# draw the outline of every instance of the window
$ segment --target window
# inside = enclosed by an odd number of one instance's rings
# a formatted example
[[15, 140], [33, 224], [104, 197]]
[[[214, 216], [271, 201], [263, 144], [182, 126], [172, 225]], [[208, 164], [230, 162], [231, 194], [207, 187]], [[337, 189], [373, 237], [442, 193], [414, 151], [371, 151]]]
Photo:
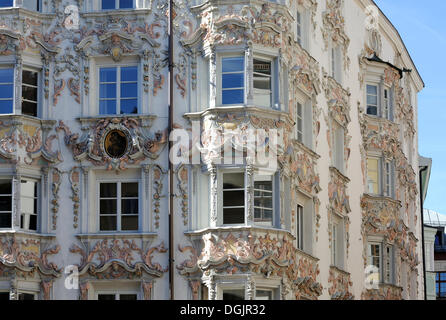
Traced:
[[330, 65], [331, 77], [337, 81], [339, 83], [341, 83], [341, 54], [338, 46], [334, 47], [332, 47], [330, 51]]
[[334, 121], [333, 130], [333, 166], [338, 169], [341, 173], [344, 173], [344, 128], [335, 122]]
[[384, 276], [384, 280], [386, 283], [393, 284], [394, 282], [394, 261], [393, 246], [387, 245], [385, 248], [385, 265]]
[[224, 290], [223, 291], [223, 296], [222, 294], [223, 300], [245, 300], [245, 290], [243, 289], [226, 289]]
[[138, 230], [139, 203], [139, 184], [136, 182], [127, 183], [120, 182], [116, 183], [100, 183], [99, 215], [100, 217], [100, 231], [134, 231]]
[[331, 225], [331, 265], [341, 269], [344, 267], [344, 252], [345, 248], [344, 243], [344, 232], [343, 219], [336, 216], [337, 217], [333, 217], [334, 220]]
[[101, 115], [114, 114], [134, 114], [138, 113], [138, 70], [136, 66], [130, 66], [128, 67], [104, 67], [99, 69], [100, 77], [99, 112]]
[[298, 204], [297, 208], [296, 221], [296, 231], [297, 247], [298, 249], [303, 250], [304, 248], [303, 244], [304, 240], [303, 236], [304, 222], [304, 208]]
[[20, 203], [21, 207], [20, 225], [21, 229], [29, 231], [37, 231], [38, 223], [38, 182], [31, 180], [22, 180], [21, 183], [20, 197], [21, 199]]
[[378, 114], [378, 86], [374, 85], [367, 85], [367, 114], [369, 115], [373, 115], [377, 116]]
[[105, 300], [103, 301], [112, 300], [137, 300], [137, 294], [125, 294], [115, 293], [112, 293], [108, 294], [98, 294], [98, 300]]
[[244, 91], [245, 83], [244, 74], [245, 70], [244, 61], [244, 57], [241, 56], [237, 57], [226, 57], [222, 58], [222, 78], [221, 82], [222, 90], [221, 92], [222, 96], [222, 104], [225, 105], [240, 104], [244, 103]]
[[36, 11], [40, 11], [41, 9], [41, 5], [40, 0], [23, 0], [23, 8], [25, 8], [29, 10]]
[[23, 70], [22, 75], [22, 114], [37, 117], [38, 107], [38, 73], [33, 71]]
[[440, 300], [446, 299], [446, 272], [438, 272], [436, 275], [436, 287], [437, 299], [442, 299]]
[[300, 11], [298, 10], [296, 13], [296, 36], [298, 44], [302, 46], [302, 31], [303, 27], [302, 22], [302, 15]]
[[12, 228], [12, 184], [11, 180], [0, 180], [0, 228]]
[[274, 296], [274, 291], [272, 290], [263, 289], [261, 290], [256, 290], [256, 300], [273, 300]]
[[12, 0], [0, 0], [0, 7], [11, 7], [13, 6], [13, 2], [15, 1]]
[[9, 300], [10, 296], [10, 293], [8, 292], [0, 292], [0, 301], [2, 301]]
[[390, 93], [388, 89], [384, 89], [384, 93], [383, 110], [383, 117], [390, 120]]
[[394, 197], [394, 166], [392, 161], [387, 161], [378, 158], [368, 157], [367, 160], [367, 192], [374, 195], [381, 195], [387, 197]]
[[[368, 246], [368, 265], [371, 265], [375, 267], [379, 270], [379, 276], [381, 275], [382, 267], [381, 248], [381, 244], [375, 243], [370, 243]], [[379, 280], [378, 278], [379, 282], [381, 282], [380, 278]]]
[[379, 194], [379, 159], [373, 158], [368, 158], [367, 161], [367, 182], [368, 192], [375, 195]]
[[14, 102], [13, 104], [14, 90], [14, 68], [10, 68], [6, 69], [0, 69], [0, 114], [13, 114], [13, 108]]
[[272, 176], [255, 176], [254, 181], [254, 221], [257, 223], [272, 226], [273, 222], [273, 187]]
[[266, 60], [254, 59], [254, 69], [253, 73], [254, 89], [254, 104], [265, 107], [271, 107], [272, 103], [272, 62]]
[[296, 108], [296, 125], [297, 137], [296, 137], [299, 142], [303, 143], [304, 124], [303, 119], [303, 107], [301, 103], [297, 103]]
[[22, 301], [31, 300], [35, 300], [35, 294], [25, 293], [19, 293], [18, 296], [18, 300], [24, 300]]
[[241, 224], [245, 222], [245, 214], [244, 210], [245, 206], [245, 191], [244, 174], [240, 172], [238, 173], [223, 173], [223, 224]]
[[334, 223], [332, 225], [331, 244], [331, 259], [332, 265], [337, 266], [339, 258], [338, 257], [338, 243], [337, 239], [338, 235], [338, 224]]
[[134, 7], [133, 2], [133, 0], [102, 0], [102, 8], [103, 10], [116, 9], [130, 9]]

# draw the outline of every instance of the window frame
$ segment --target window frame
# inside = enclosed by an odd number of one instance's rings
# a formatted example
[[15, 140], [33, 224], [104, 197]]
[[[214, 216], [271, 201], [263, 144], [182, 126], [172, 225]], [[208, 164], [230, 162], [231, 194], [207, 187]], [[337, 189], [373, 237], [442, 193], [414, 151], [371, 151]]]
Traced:
[[[40, 90], [42, 87], [41, 83], [42, 79], [41, 73], [41, 69], [39, 69], [27, 66], [22, 67], [22, 82], [21, 84], [22, 88], [21, 109], [21, 114], [24, 115], [23, 110], [23, 100], [24, 102], [23, 93], [23, 86], [27, 86], [30, 87], [33, 85], [24, 84], [23, 81], [23, 73], [24, 71], [33, 72], [37, 74], [37, 85], [36, 89], [37, 93], [36, 110], [36, 116], [28, 115], [26, 116], [30, 116], [40, 118], [41, 116], [42, 110], [41, 106], [42, 98], [41, 90]], [[31, 101], [29, 101], [33, 103], [35, 102]]]
[[[254, 201], [253, 208], [254, 209], [253, 220], [254, 224], [262, 226], [271, 227], [275, 226], [274, 225], [275, 217], [275, 208], [276, 194], [275, 190], [276, 186], [275, 179], [275, 173], [272, 175], [270, 175], [271, 181], [271, 187], [272, 187], [271, 191], [267, 191], [263, 190], [260, 192], [266, 192], [271, 194], [271, 200], [272, 204], [271, 211], [271, 221], [262, 221], [256, 220], [255, 215], [255, 208], [256, 210], [255, 201], [255, 191], [258, 191], [262, 189], [255, 189], [255, 178], [259, 176], [264, 176], [264, 175], [253, 174], [253, 180], [254, 184], [252, 187], [254, 193], [253, 197]], [[245, 200], [246, 198], [246, 194], [248, 191], [248, 189], [245, 184]], [[265, 209], [265, 207], [258, 207], [256, 208], [261, 208]], [[267, 181], [265, 180], [259, 180], [262, 181]]]
[[37, 12], [42, 12], [42, 0], [36, 0], [37, 4], [37, 8], [36, 10], [30, 9], [25, 7], [23, 3], [22, 5], [22, 9], [23, 8], [30, 11]]
[[[253, 83], [254, 105], [264, 108], [274, 108], [274, 101], [276, 94], [276, 86], [275, 82], [277, 81], [277, 73], [275, 65], [276, 58], [263, 55], [256, 53], [253, 57], [253, 69], [252, 73]], [[269, 62], [271, 67], [269, 76], [270, 82], [270, 90], [264, 89], [255, 88], [254, 81], [255, 74], [254, 69], [254, 60], [257, 60], [265, 62]], [[257, 94], [261, 94], [265, 92], [269, 91], [270, 101], [269, 106], [261, 105], [256, 103], [256, 98]], [[245, 73], [245, 75], [245, 81], [247, 78]]]
[[303, 205], [299, 204], [297, 204], [296, 211], [296, 248], [302, 251], [304, 251], [304, 223], [305, 216], [304, 211], [305, 209]]
[[14, 181], [13, 177], [12, 177], [8, 179], [6, 178], [1, 178], [0, 181], [9, 181], [11, 185], [11, 194], [2, 194], [0, 195], [1, 197], [5, 197], [9, 196], [11, 199], [11, 211], [1, 211], [0, 214], [5, 214], [5, 215], [9, 213], [11, 221], [10, 226], [8, 227], [1, 227], [0, 225], [0, 230], [10, 230], [14, 228], [13, 211], [14, 213]]
[[[242, 105], [246, 104], [247, 77], [247, 65], [246, 67], [247, 62], [245, 57], [242, 52], [238, 53], [234, 52], [232, 53], [225, 53], [219, 54], [217, 59], [218, 63], [217, 72], [218, 90], [217, 95], [217, 105], [225, 107], [235, 106]], [[243, 58], [243, 71], [227, 72], [223, 73], [223, 60], [226, 58]], [[239, 87], [223, 88], [223, 74], [238, 74], [243, 73], [243, 87]], [[240, 90], [243, 89], [243, 101], [238, 103], [230, 104], [223, 104], [223, 91], [234, 90]]]
[[[436, 285], [436, 295], [437, 299], [442, 300], [446, 299], [446, 271], [441, 271], [436, 273], [436, 277], [435, 281]], [[442, 284], [444, 284], [444, 292], [442, 289]]]
[[[141, 231], [142, 215], [141, 208], [142, 210], [141, 195], [141, 179], [127, 179], [121, 180], [101, 179], [97, 181], [97, 191], [96, 195], [97, 203], [97, 220], [96, 218], [97, 226], [97, 230], [101, 233], [133, 233]], [[117, 204], [116, 211], [116, 230], [101, 230], [100, 221], [101, 216], [100, 211], [100, 202], [101, 198], [100, 191], [100, 187], [101, 183], [114, 183], [119, 185], [119, 188], [117, 185], [117, 195], [116, 200]], [[127, 183], [138, 183], [138, 212], [137, 216], [138, 220], [138, 228], [135, 230], [122, 230], [122, 204], [121, 206], [122, 198], [122, 190], [121, 185]]]
[[340, 217], [336, 213], [332, 212], [333, 217], [330, 223], [331, 233], [331, 253], [330, 251], [331, 259], [331, 266], [335, 267], [339, 269], [343, 270], [345, 266], [345, 225], [344, 218]]
[[15, 75], [16, 67], [12, 65], [6, 64], [4, 65], [0, 65], [0, 70], [4, 70], [4, 69], [8, 70], [12, 70], [13, 76], [12, 82], [1, 82], [0, 85], [12, 85], [12, 97], [10, 98], [0, 98], [0, 101], [7, 101], [11, 100], [12, 102], [12, 112], [10, 113], [1, 113], [0, 111], [0, 115], [13, 115], [17, 113], [15, 113], [16, 105], [16, 89], [15, 91], [16, 85], [16, 79]]
[[[114, 116], [135, 116], [141, 114], [141, 98], [140, 85], [141, 83], [140, 78], [141, 72], [140, 67], [138, 62], [130, 62], [128, 63], [120, 63], [116, 64], [112, 63], [101, 63], [96, 65], [97, 87], [97, 96], [96, 100], [97, 106], [97, 114], [101, 116], [109, 117]], [[121, 69], [128, 67], [135, 67], [137, 71], [136, 82], [137, 94], [136, 98], [137, 102], [137, 113], [125, 113], [121, 114], [121, 100], [130, 99], [134, 99], [134, 97], [121, 99], [121, 86], [123, 82], [121, 80]], [[101, 88], [101, 84], [116, 84], [116, 98], [101, 98], [100, 92]], [[101, 100], [116, 100], [116, 112], [113, 114], [108, 113], [102, 114], [100, 107]], [[116, 82], [101, 82], [101, 69], [105, 69], [107, 68], [112, 69], [112, 68], [116, 69]], [[134, 81], [127, 81], [123, 83], [134, 83]]]
[[334, 119], [332, 121], [332, 144], [333, 148], [332, 157], [332, 166], [344, 175], [345, 169], [345, 128]]
[[[40, 220], [42, 216], [41, 210], [42, 208], [41, 202], [42, 196], [42, 189], [41, 180], [39, 179], [32, 178], [26, 177], [22, 177], [20, 180], [20, 201], [22, 201], [23, 194], [22, 189], [22, 181], [31, 181], [35, 183], [36, 183], [37, 189], [37, 197], [34, 197], [37, 203], [37, 209], [36, 207], [37, 213], [35, 214], [36, 218], [36, 230], [33, 230], [29, 229], [29, 219], [31, 215], [34, 215], [29, 213], [24, 213], [22, 209], [22, 206], [20, 206], [20, 229], [24, 231], [37, 233], [40, 229]], [[24, 220], [28, 222], [28, 228], [23, 228], [22, 225], [22, 217], [25, 215], [28, 219]], [[28, 197], [26, 198], [30, 198], [32, 197]]]
[[342, 84], [342, 54], [343, 54], [339, 45], [338, 44], [334, 44], [332, 43], [329, 50], [329, 65], [330, 75], [337, 83]]

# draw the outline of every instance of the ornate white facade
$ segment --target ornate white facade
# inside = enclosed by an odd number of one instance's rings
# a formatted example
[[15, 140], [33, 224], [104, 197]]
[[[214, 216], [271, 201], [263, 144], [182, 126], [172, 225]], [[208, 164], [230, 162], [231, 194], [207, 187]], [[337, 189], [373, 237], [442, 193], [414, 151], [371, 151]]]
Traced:
[[[0, 106], [8, 111], [0, 115], [0, 224], [0, 292], [14, 299], [83, 299], [114, 298], [169, 299], [172, 290], [174, 299], [221, 299], [227, 297], [289, 299], [422, 299], [421, 233], [418, 171], [417, 93], [423, 89], [423, 83], [397, 31], [371, 0], [220, 1], [176, 0], [170, 13], [168, 1], [152, 0], [116, 1], [102, 11], [103, 1], [63, 0], [37, 1], [39, 11], [24, 9], [21, 0], [14, 0], [12, 8], [0, 8], [0, 85], [5, 87]], [[243, 142], [252, 129], [278, 130], [277, 169], [266, 173], [256, 163], [218, 164], [220, 150], [212, 149], [214, 134], [230, 131], [241, 133], [231, 141], [230, 151], [246, 152]], [[198, 164], [173, 164], [172, 186], [169, 182], [169, 96], [172, 92], [173, 129], [191, 134], [200, 123], [201, 141], [190, 140], [206, 151]], [[35, 102], [28, 95], [30, 71], [37, 79]], [[169, 48], [169, 16], [173, 17], [173, 48]], [[189, 159], [188, 145], [171, 152]], [[173, 87], [169, 86], [169, 52], [171, 52]], [[269, 151], [273, 148], [271, 138], [263, 140]], [[78, 289], [74, 278], [73, 270], [78, 270]], [[170, 198], [174, 206], [169, 217]]]

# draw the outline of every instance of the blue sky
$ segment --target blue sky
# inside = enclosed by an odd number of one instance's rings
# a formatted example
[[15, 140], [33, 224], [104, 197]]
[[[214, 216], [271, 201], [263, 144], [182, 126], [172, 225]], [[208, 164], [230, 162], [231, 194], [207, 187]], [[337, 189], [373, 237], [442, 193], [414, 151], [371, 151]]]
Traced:
[[443, 15], [446, 10], [446, 0], [429, 0], [425, 1], [411, 0], [375, 0], [377, 4], [398, 30], [427, 87], [419, 95], [418, 107], [419, 125], [419, 152], [422, 156], [433, 158], [433, 165], [425, 207], [446, 215], [446, 162], [446, 131], [441, 130], [446, 127], [446, 60], [445, 56], [446, 50], [446, 20]]

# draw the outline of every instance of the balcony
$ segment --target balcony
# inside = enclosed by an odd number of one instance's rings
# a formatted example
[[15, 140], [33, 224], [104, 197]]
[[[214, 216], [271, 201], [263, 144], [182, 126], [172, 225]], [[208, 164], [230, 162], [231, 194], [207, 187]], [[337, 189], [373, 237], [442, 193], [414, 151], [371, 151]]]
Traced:
[[61, 273], [61, 269], [54, 263], [48, 260], [50, 257], [59, 253], [60, 247], [54, 243], [55, 235], [37, 234], [26, 232], [2, 230], [0, 233], [0, 272], [3, 277], [12, 277], [16, 275], [21, 278], [36, 278], [40, 280], [45, 279], [50, 282], [55, 278], [60, 277]]
[[402, 294], [403, 290], [403, 288], [394, 285], [386, 284], [380, 284], [378, 289], [373, 289], [364, 291], [361, 296], [362, 300], [403, 300]]
[[57, 141], [57, 135], [55, 132], [51, 133], [55, 128], [56, 121], [52, 120], [43, 120], [33, 117], [22, 115], [0, 115], [0, 122], [2, 127], [0, 130], [0, 156], [4, 158], [8, 163], [15, 164], [36, 165], [39, 159], [43, 159], [52, 164], [62, 161], [60, 151], [55, 149], [53, 145], [55, 139]]
[[225, 276], [233, 276], [239, 274], [248, 274], [261, 276], [267, 279], [275, 279], [282, 278], [287, 284], [296, 298], [316, 299], [322, 294], [322, 287], [317, 278], [319, 273], [318, 259], [299, 250], [294, 247], [294, 237], [287, 231], [256, 227], [225, 227], [221, 228], [210, 228], [194, 232], [187, 232], [186, 235], [193, 245], [179, 248], [185, 260], [176, 267], [182, 275], [196, 277], [205, 274], [211, 274]]

